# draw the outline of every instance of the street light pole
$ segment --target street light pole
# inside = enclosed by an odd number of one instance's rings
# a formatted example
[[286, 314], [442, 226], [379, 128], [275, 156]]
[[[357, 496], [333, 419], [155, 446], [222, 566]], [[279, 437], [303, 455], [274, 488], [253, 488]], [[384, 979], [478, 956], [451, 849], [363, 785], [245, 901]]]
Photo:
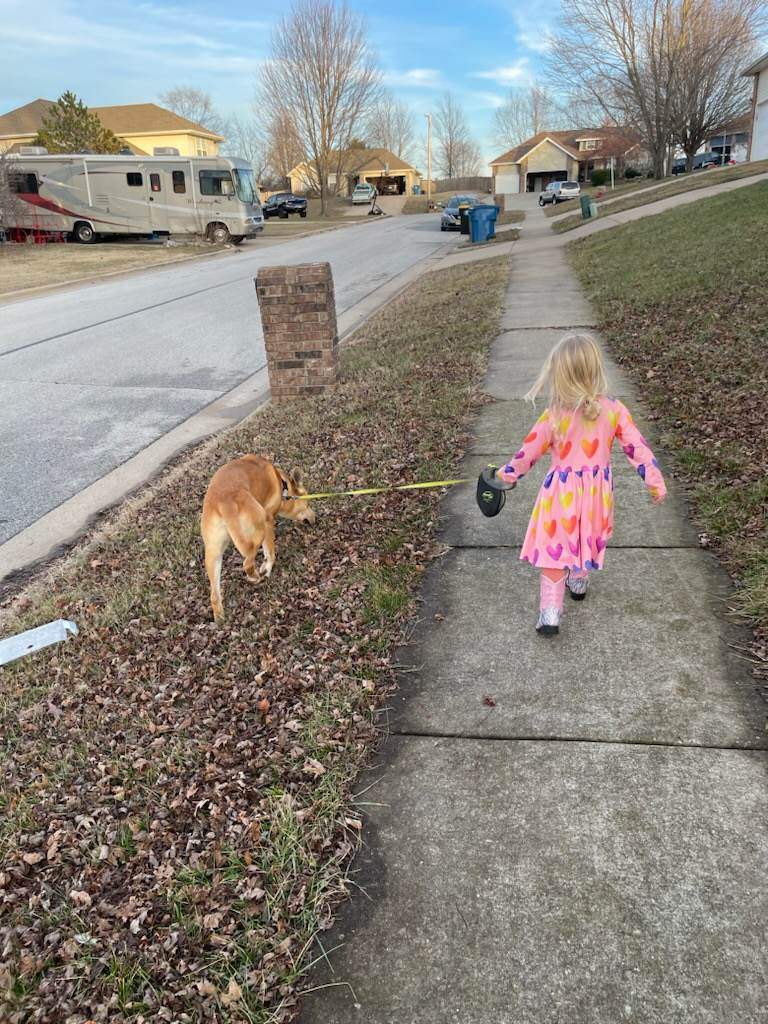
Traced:
[[426, 116], [428, 123], [427, 150], [427, 189], [428, 207], [431, 202], [432, 170], [432, 116], [429, 112]]

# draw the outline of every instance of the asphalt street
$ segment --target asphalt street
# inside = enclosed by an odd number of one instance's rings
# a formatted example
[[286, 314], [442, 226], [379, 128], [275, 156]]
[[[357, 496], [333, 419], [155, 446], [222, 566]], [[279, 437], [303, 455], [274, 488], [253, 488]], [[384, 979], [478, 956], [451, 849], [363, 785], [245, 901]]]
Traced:
[[69, 288], [26, 299], [0, 303], [0, 544], [7, 540], [264, 366], [265, 355], [253, 280], [259, 266], [327, 260], [332, 266], [339, 314], [421, 260], [456, 242], [456, 236], [440, 233], [436, 216], [404, 216], [361, 224], [268, 246], [252, 241], [236, 253]]

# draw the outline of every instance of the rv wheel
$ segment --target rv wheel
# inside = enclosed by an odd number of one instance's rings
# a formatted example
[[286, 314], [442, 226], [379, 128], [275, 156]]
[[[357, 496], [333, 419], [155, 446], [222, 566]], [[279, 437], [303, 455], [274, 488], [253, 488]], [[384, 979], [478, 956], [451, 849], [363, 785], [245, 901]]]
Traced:
[[208, 236], [211, 242], [215, 244], [225, 244], [230, 241], [231, 236], [229, 230], [224, 224], [217, 223], [209, 225], [208, 230]]
[[91, 224], [87, 222], [79, 222], [74, 225], [73, 232], [73, 237], [75, 241], [84, 244], [89, 244], [95, 241], [96, 235]]

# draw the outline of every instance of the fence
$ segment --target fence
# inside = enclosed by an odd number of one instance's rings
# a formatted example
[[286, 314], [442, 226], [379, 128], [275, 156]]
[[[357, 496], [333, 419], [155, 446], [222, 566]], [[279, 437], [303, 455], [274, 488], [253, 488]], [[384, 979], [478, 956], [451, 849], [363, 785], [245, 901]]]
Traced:
[[440, 179], [436, 181], [436, 191], [441, 192], [491, 192], [493, 185], [493, 181], [492, 177], [475, 176], [476, 177], [458, 177], [447, 179]]

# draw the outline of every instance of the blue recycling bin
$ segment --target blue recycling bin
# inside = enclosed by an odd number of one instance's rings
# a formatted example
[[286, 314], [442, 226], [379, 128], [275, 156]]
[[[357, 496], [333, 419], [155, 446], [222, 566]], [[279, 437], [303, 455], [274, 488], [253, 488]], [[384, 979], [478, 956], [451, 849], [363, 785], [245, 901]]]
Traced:
[[470, 240], [472, 244], [485, 242], [495, 237], [495, 224], [498, 214], [498, 207], [490, 204], [481, 204], [470, 209], [469, 216]]

